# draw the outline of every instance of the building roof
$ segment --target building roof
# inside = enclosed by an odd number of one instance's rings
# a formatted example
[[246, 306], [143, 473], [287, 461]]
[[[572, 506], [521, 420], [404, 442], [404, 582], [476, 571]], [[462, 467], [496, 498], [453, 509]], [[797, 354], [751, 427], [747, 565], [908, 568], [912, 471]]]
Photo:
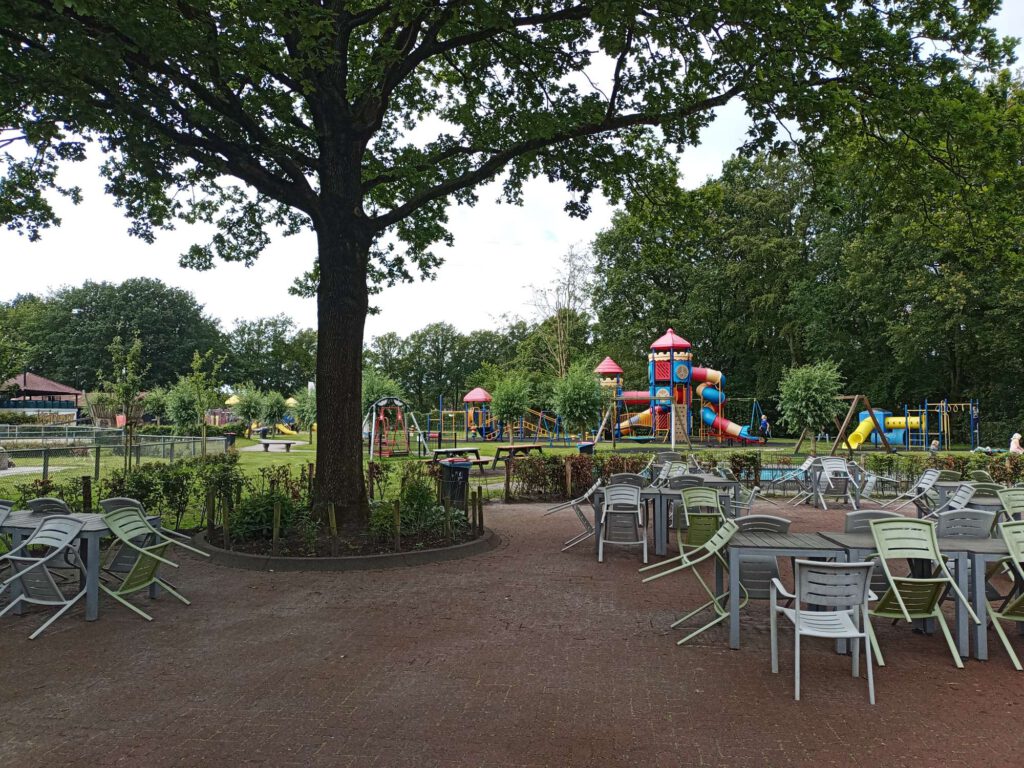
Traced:
[[16, 396], [46, 396], [67, 395], [78, 397], [82, 395], [81, 391], [69, 386], [26, 371], [0, 384], [0, 390], [15, 388], [19, 390]]
[[687, 350], [691, 349], [691, 344], [685, 339], [677, 335], [672, 328], [669, 328], [664, 335], [651, 344], [650, 349], [656, 351]]
[[602, 375], [622, 375], [623, 371], [619, 365], [610, 357], [606, 357], [594, 370], [594, 373]]
[[483, 387], [476, 387], [464, 396], [463, 401], [466, 403], [474, 403], [489, 402], [492, 400], [492, 396]]

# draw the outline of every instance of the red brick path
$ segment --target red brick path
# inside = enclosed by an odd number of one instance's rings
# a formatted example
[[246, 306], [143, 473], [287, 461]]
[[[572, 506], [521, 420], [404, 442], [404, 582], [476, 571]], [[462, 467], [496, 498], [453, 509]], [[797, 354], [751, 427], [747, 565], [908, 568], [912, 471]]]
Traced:
[[[805, 644], [803, 701], [793, 702], [790, 635], [784, 635], [781, 674], [769, 671], [766, 603], [753, 601], [743, 614], [743, 650], [729, 651], [723, 626], [680, 649], [668, 624], [698, 597], [690, 582], [679, 577], [641, 586], [636, 550], [614, 550], [602, 565], [585, 545], [560, 555], [560, 542], [576, 530], [572, 515], [542, 519], [543, 506], [488, 507], [488, 521], [505, 539], [500, 548], [476, 558], [400, 571], [319, 574], [238, 572], [188, 558], [172, 579], [194, 602], [187, 608], [166, 597], [148, 604], [156, 620], [148, 624], [104, 598], [101, 621], [86, 624], [78, 610], [36, 641], [26, 639], [40, 616], [0, 619], [0, 765], [15, 767], [100, 764], [118, 766], [494, 766], [687, 766], [1004, 765], [1017, 753], [1023, 675], [1015, 673], [993, 634], [990, 638], [992, 660], [956, 671], [941, 638], [913, 635], [907, 627], [875, 623], [889, 665], [876, 674], [878, 706], [868, 707], [866, 681], [851, 678], [848, 663], [823, 642]], [[837, 529], [842, 513], [800, 510], [794, 530]]]

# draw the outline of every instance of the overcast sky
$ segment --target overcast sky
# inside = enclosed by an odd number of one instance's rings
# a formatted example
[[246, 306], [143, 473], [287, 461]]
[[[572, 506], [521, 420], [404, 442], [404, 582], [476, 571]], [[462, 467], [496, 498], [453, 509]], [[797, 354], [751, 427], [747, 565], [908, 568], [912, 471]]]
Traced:
[[[61, 180], [64, 185], [81, 185], [86, 200], [78, 206], [59, 202], [62, 227], [46, 232], [38, 244], [0, 230], [0, 300], [8, 300], [20, 293], [40, 293], [89, 280], [119, 281], [136, 276], [154, 277], [192, 292], [210, 315], [220, 319], [225, 330], [237, 319], [286, 313], [302, 327], [316, 327], [315, 302], [290, 296], [287, 291], [293, 279], [311, 265], [316, 243], [312, 234], [276, 239], [253, 268], [219, 262], [214, 270], [202, 273], [179, 268], [178, 256], [194, 242], [205, 242], [204, 234], [182, 226], [174, 232], [162, 233], [153, 246], [128, 236], [126, 219], [103, 192], [94, 163], [71, 164]], [[456, 207], [450, 211], [450, 229], [456, 240], [452, 248], [437, 246], [445, 260], [434, 281], [396, 286], [373, 298], [382, 312], [367, 319], [367, 338], [392, 330], [404, 335], [433, 321], [447, 321], [463, 331], [493, 327], [501, 314], [532, 316], [530, 285], [541, 285], [553, 276], [562, 255], [572, 246], [585, 246], [609, 221], [612, 207], [596, 198], [591, 216], [584, 222], [564, 214], [565, 189], [536, 179], [527, 186], [522, 207], [495, 203], [500, 191], [495, 184], [479, 189], [479, 203], [473, 208]], [[703, 133], [701, 146], [686, 150], [680, 164], [686, 186], [696, 186], [715, 174], [744, 139], [747, 124], [741, 103], [734, 103], [720, 110], [716, 121]], [[1024, 1], [1004, 0], [1005, 8], [994, 21], [1000, 33], [1024, 39]]]

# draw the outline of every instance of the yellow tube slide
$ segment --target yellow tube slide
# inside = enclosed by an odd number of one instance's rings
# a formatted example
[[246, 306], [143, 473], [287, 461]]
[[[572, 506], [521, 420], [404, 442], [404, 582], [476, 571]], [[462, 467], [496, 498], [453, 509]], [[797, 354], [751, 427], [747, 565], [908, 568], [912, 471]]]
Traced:
[[849, 437], [844, 447], [855, 450], [866, 440], [874, 429], [874, 422], [869, 417], [860, 422], [859, 426]]
[[630, 434], [634, 426], [646, 428], [651, 428], [651, 409], [647, 409], [641, 413], [619, 423], [620, 434], [625, 435]]
[[918, 429], [921, 425], [921, 421], [920, 417], [914, 416], [909, 417], [887, 417], [884, 422], [884, 426], [887, 431], [895, 429], [906, 429], [904, 428]]

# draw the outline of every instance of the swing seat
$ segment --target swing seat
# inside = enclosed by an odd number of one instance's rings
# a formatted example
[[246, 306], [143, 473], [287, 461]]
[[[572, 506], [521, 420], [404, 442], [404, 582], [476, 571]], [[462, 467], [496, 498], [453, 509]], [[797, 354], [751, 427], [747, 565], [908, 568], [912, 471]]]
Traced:
[[637, 443], [649, 443], [655, 440], [654, 436], [628, 436], [620, 439], [624, 440]]

